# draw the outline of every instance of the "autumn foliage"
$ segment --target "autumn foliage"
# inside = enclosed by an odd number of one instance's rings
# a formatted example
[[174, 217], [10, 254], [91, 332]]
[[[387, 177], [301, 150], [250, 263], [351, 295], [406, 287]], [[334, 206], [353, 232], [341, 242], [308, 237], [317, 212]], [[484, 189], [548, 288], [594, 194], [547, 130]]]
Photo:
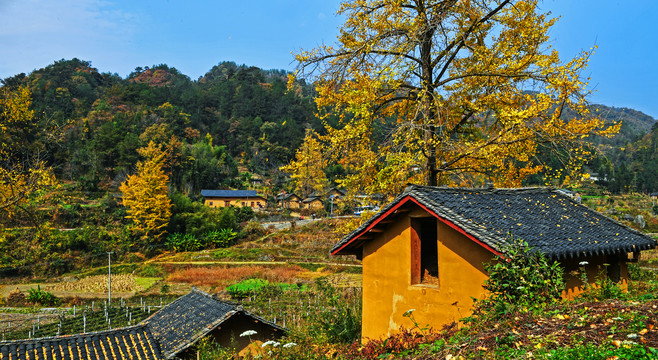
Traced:
[[163, 162], [166, 154], [151, 141], [146, 148], [140, 149], [141, 154], [146, 157], [145, 161], [137, 163], [137, 174], [128, 176], [127, 180], [120, 186], [120, 190], [123, 194], [123, 203], [127, 208], [127, 217], [133, 220], [132, 228], [133, 233], [140, 237], [145, 244], [153, 239], [157, 239], [162, 236], [171, 216], [171, 202], [167, 193], [168, 176], [164, 173]]
[[[298, 76], [312, 76], [318, 83], [316, 102], [321, 117], [340, 117], [339, 126], [326, 125], [327, 135], [322, 138], [329, 161], [342, 164], [348, 173], [340, 181], [344, 187], [363, 192], [397, 194], [409, 182], [431, 185], [472, 185], [491, 180], [496, 186], [520, 186], [528, 176], [550, 170], [535, 157], [539, 149], [563, 149], [562, 167], [577, 171], [589, 154], [582, 145], [582, 139], [592, 134], [609, 135], [617, 131], [618, 127], [606, 127], [601, 120], [591, 115], [586, 107], [587, 81], [580, 76], [594, 50], [585, 51], [574, 59], [563, 61], [550, 45], [548, 33], [556, 19], [540, 11], [537, 0], [474, 1], [470, 0], [433, 0], [407, 1], [353, 0], [343, 2], [338, 14], [346, 17], [336, 44], [298, 53]], [[575, 118], [565, 119], [562, 115], [566, 108], [578, 114]], [[376, 143], [373, 132], [384, 127], [385, 133]]]

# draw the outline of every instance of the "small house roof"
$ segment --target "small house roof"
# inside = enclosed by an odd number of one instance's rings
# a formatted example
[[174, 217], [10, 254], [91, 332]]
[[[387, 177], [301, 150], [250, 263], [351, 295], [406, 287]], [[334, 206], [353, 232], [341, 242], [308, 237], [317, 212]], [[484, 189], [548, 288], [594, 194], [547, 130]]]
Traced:
[[119, 360], [128, 358], [148, 360], [158, 360], [163, 359], [157, 342], [146, 325], [141, 324], [133, 326], [97, 332], [44, 338], [0, 342], [0, 359], [13, 359], [17, 360], [28, 359], [76, 360], [93, 359]]
[[205, 197], [211, 197], [234, 198], [257, 197], [262, 197], [258, 195], [256, 190], [213, 190], [203, 189], [200, 194]]
[[198, 289], [192, 289], [192, 291], [164, 307], [143, 321], [149, 328], [154, 337], [160, 342], [161, 350], [166, 358], [172, 358], [198, 341], [237, 313], [245, 315], [270, 326], [276, 331], [285, 332], [285, 329], [271, 322], [245, 311], [242, 307], [226, 301], [222, 301]]
[[318, 201], [322, 201], [320, 197], [315, 196], [311, 196], [304, 199], [301, 201], [304, 203], [309, 203], [317, 200]]
[[344, 196], [346, 193], [346, 192], [335, 187], [332, 187], [326, 191], [326, 194], [328, 194], [335, 191]]
[[277, 200], [282, 201], [288, 200], [292, 198], [300, 198], [299, 196], [293, 193], [289, 193], [287, 194], [279, 194], [281, 195], [277, 196]]
[[622, 224], [574, 201], [569, 197], [552, 188], [484, 189], [434, 187], [411, 185], [399, 196], [362, 225], [339, 241], [331, 250], [332, 254], [358, 254], [363, 242], [367, 240], [369, 232], [385, 218], [394, 214], [407, 204], [415, 204], [495, 254], [501, 254], [512, 236], [525, 241], [534, 249], [556, 259], [596, 255], [611, 255], [638, 251], [656, 247], [656, 241], [649, 236]]

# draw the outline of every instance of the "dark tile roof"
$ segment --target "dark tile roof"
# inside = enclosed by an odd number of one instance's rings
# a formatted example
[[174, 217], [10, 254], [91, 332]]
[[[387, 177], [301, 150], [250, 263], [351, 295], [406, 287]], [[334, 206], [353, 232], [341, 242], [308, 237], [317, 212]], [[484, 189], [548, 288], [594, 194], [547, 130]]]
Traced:
[[290, 194], [281, 194], [277, 196], [277, 200], [284, 201], [289, 199], [293, 197], [295, 197], [299, 198], [300, 197], [293, 193], [288, 193]]
[[320, 197], [314, 196], [310, 196], [307, 198], [302, 200], [302, 203], [309, 203], [317, 200], [322, 201]]
[[171, 358], [189, 347], [215, 329], [234, 315], [241, 313], [281, 331], [285, 332], [284, 328], [245, 311], [242, 307], [231, 303], [219, 300], [208, 294], [197, 289], [193, 289], [192, 291], [164, 307], [142, 322], [150, 328], [151, 332], [161, 345], [161, 350], [166, 358]]
[[553, 258], [560, 258], [587, 256], [598, 254], [618, 254], [648, 249], [656, 247], [656, 241], [651, 237], [624, 225], [572, 200], [568, 197], [551, 188], [487, 189], [473, 189], [438, 187], [411, 185], [404, 192], [365, 223], [337, 243], [331, 250], [332, 254], [357, 254], [362, 243], [359, 238], [398, 208], [410, 202], [414, 202], [422, 206], [439, 218], [452, 224], [469, 236], [496, 253], [501, 253], [509, 240], [509, 233], [515, 238], [524, 240], [533, 248]]
[[238, 198], [249, 197], [262, 197], [258, 195], [256, 190], [213, 190], [203, 189], [200, 194], [205, 197], [222, 197], [229, 198], [234, 197]]
[[98, 332], [55, 337], [0, 342], [0, 360], [42, 359], [61, 360], [81, 360], [85, 359], [94, 360], [114, 360], [129, 359], [158, 360], [163, 359], [156, 341], [146, 325], [137, 325], [133, 326]]

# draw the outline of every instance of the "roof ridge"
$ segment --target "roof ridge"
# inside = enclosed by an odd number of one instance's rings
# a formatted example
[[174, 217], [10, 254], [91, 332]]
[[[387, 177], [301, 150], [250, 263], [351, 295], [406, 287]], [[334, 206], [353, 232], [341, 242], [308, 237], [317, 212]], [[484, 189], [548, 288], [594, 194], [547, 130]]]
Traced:
[[415, 190], [440, 191], [453, 192], [472, 192], [476, 191], [479, 192], [492, 193], [521, 192], [551, 192], [557, 189], [553, 186], [538, 186], [526, 187], [504, 188], [492, 188], [460, 187], [438, 186], [433, 186], [414, 184], [409, 183], [403, 192], [404, 195]]

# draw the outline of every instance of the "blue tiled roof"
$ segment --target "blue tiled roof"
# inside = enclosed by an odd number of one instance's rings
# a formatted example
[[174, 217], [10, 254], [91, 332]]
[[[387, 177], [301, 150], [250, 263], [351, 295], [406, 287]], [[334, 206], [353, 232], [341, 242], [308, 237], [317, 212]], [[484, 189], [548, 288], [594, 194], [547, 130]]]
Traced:
[[234, 198], [256, 197], [260, 197], [255, 190], [211, 190], [205, 189], [201, 191], [201, 195], [205, 197], [216, 197], [229, 198], [236, 197]]
[[620, 254], [648, 249], [656, 247], [656, 241], [649, 236], [622, 224], [570, 199], [553, 188], [485, 189], [475, 189], [432, 187], [412, 185], [407, 188], [405, 192], [354, 231], [345, 237], [332, 248], [333, 254], [357, 254], [363, 241], [356, 241], [368, 228], [401, 202], [413, 199], [440, 218], [447, 220], [471, 236], [498, 252], [502, 253], [512, 234], [513, 238], [524, 240], [535, 250], [557, 259], [571, 257]]

